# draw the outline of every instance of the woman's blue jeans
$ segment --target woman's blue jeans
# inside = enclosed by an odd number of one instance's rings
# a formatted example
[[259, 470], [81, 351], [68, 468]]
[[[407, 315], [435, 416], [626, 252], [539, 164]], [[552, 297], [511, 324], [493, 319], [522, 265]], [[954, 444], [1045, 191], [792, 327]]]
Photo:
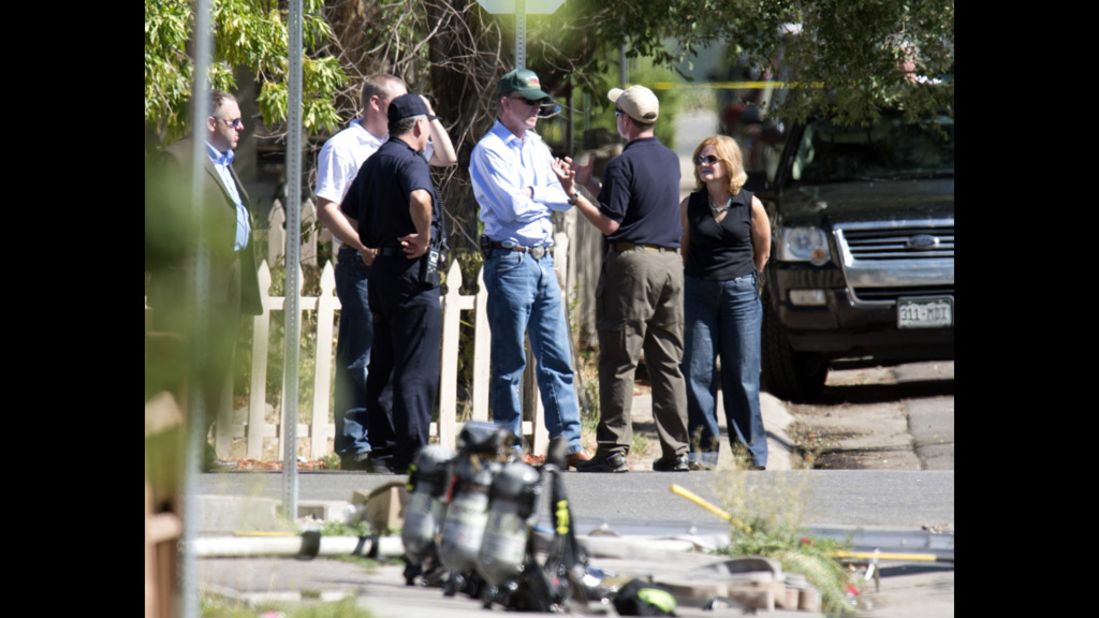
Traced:
[[[753, 466], [766, 466], [768, 450], [759, 401], [760, 383], [762, 308], [757, 287], [757, 275], [753, 273], [731, 280], [718, 281], [685, 276], [684, 306], [685, 324], [685, 345], [682, 369], [687, 383], [688, 428], [693, 441], [689, 459], [713, 466], [717, 464], [720, 434], [716, 412], [716, 391], [720, 383], [731, 445], [743, 444], [749, 452]], [[720, 376], [716, 362], [719, 354], [721, 359]]]

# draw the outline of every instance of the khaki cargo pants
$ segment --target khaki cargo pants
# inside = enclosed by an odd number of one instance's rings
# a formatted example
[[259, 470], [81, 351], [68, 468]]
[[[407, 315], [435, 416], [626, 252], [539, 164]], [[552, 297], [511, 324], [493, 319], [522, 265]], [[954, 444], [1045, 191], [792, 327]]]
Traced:
[[613, 453], [627, 454], [632, 440], [631, 409], [635, 371], [643, 349], [652, 384], [653, 414], [663, 456], [667, 458], [686, 454], [688, 447], [686, 389], [680, 366], [683, 353], [683, 264], [678, 252], [638, 247], [624, 252], [608, 251], [605, 256], [596, 294], [596, 313], [599, 344], [600, 419], [597, 430], [598, 456], [604, 457]]

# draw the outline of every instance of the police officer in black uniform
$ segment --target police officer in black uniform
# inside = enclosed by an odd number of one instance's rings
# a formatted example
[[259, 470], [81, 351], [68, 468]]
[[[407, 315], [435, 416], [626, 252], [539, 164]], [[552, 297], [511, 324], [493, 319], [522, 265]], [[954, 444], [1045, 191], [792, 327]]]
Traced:
[[[379, 250], [372, 266], [369, 302], [373, 312], [375, 339], [371, 354], [366, 390], [368, 409], [384, 412], [371, 416], [368, 432], [377, 454], [370, 459], [375, 467], [383, 463], [393, 472], [404, 473], [420, 448], [428, 443], [429, 426], [440, 380], [441, 318], [438, 270], [446, 244], [440, 216], [441, 204], [422, 153], [430, 136], [430, 123], [433, 119], [420, 95], [410, 93], [391, 100], [388, 111], [389, 140], [362, 166], [341, 205], [341, 211], [356, 224], [361, 242], [367, 247]], [[387, 381], [392, 381], [392, 407], [384, 407], [380, 395]]]

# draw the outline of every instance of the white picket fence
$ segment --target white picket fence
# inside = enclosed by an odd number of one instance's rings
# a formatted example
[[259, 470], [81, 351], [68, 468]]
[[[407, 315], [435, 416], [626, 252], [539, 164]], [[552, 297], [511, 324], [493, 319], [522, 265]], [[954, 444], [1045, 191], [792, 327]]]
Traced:
[[[316, 223], [318, 217], [316, 208], [311, 198], [302, 203], [300, 219], [302, 231], [300, 245], [300, 263], [316, 267], [318, 242], [332, 245], [332, 234], [322, 226], [318, 232]], [[280, 200], [276, 199], [267, 217], [268, 227], [260, 233], [266, 234], [267, 246], [267, 264], [279, 264], [283, 260], [286, 246], [286, 232], [285, 228], [286, 218], [285, 210]], [[335, 251], [330, 251], [329, 255], [335, 255]]]
[[[455, 449], [458, 427], [457, 379], [460, 325], [464, 311], [468, 322], [475, 325], [471, 403], [473, 420], [488, 420], [488, 390], [490, 375], [490, 336], [486, 312], [487, 294], [483, 281], [483, 271], [478, 273], [478, 294], [461, 295], [462, 274], [456, 261], [446, 273], [446, 293], [442, 298], [443, 323], [440, 392], [437, 422], [431, 422], [430, 436], [442, 444]], [[270, 270], [265, 260], [258, 270], [263, 313], [253, 317], [253, 331], [250, 399], [244, 418], [232, 414], [229, 388], [215, 427], [215, 447], [219, 457], [230, 457], [234, 439], [246, 439], [246, 458], [264, 459], [264, 439], [273, 438], [278, 442], [276, 453], [283, 453], [282, 431], [285, 391], [284, 383], [276, 423], [268, 423], [265, 418], [267, 362], [272, 311], [283, 311], [285, 297], [269, 295], [271, 280]], [[302, 296], [299, 282], [299, 311], [317, 311], [316, 351], [312, 406], [308, 409], [299, 408], [298, 437], [307, 437], [308, 443], [297, 450], [300, 456], [319, 458], [329, 453], [328, 440], [334, 435], [335, 427], [329, 420], [331, 403], [329, 386], [334, 368], [333, 324], [341, 303], [335, 293], [335, 278], [332, 263], [328, 261], [322, 271], [319, 296]], [[532, 453], [545, 454], [548, 444], [548, 434], [545, 428], [541, 400], [534, 388], [535, 407], [531, 417], [523, 421], [523, 434], [529, 436]], [[559, 233], [555, 238], [554, 258], [559, 280], [564, 281], [568, 268], [569, 243], [567, 234]]]
[[[572, 240], [568, 250], [567, 270], [559, 260], [558, 271], [564, 274], [561, 279], [570, 306], [575, 306], [574, 325], [579, 342], [590, 343], [596, 341], [595, 314], [595, 293], [602, 263], [603, 237], [597, 228], [582, 221], [574, 208], [559, 216], [556, 229]], [[318, 248], [328, 246], [328, 256], [337, 256], [335, 241], [327, 228], [315, 225], [318, 219], [317, 210], [311, 198], [302, 203], [301, 213], [302, 231], [300, 245], [300, 261], [302, 265], [316, 266], [318, 262]], [[286, 245], [285, 210], [280, 200], [276, 199], [267, 215], [267, 227], [256, 229], [257, 238], [266, 240], [266, 252], [268, 265], [283, 264]]]

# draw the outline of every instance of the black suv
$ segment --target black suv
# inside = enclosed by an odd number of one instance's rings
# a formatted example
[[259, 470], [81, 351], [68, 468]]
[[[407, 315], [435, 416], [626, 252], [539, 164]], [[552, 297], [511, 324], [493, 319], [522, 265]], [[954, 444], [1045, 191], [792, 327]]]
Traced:
[[831, 359], [869, 356], [880, 362], [952, 359], [954, 327], [954, 127], [952, 117], [945, 114], [920, 121], [907, 121], [899, 114], [885, 114], [872, 126], [842, 126], [825, 118], [792, 128], [772, 177], [758, 194], [771, 216], [774, 241], [763, 287], [764, 310], [762, 372], [764, 389], [783, 399], [809, 399], [821, 392]]

